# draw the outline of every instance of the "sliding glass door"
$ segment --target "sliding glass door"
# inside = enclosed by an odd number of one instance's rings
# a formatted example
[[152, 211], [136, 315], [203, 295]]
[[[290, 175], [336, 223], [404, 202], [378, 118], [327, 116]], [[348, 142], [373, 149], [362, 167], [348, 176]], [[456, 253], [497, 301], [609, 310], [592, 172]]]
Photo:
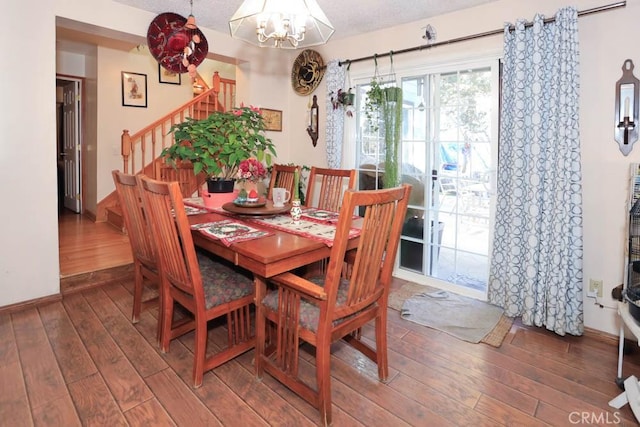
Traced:
[[[398, 261], [400, 271], [409, 278], [420, 276], [442, 280], [450, 285], [481, 293], [485, 293], [488, 274], [492, 218], [497, 138], [497, 60], [495, 64], [487, 63], [398, 77], [397, 83], [403, 88], [403, 139], [401, 145], [402, 182], [413, 185], [409, 211], [405, 220]], [[356, 158], [359, 169], [359, 188], [381, 188], [384, 170], [384, 129], [371, 127], [362, 111], [368, 86], [359, 86], [359, 131]]]

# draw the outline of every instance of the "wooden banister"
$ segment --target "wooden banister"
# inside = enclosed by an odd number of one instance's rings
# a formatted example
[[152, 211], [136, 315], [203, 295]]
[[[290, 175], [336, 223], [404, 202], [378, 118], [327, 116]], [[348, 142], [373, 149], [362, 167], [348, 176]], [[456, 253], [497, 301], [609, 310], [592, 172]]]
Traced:
[[[226, 111], [232, 108], [235, 102], [236, 85], [235, 80], [220, 77], [218, 72], [214, 72], [212, 88], [207, 90], [191, 99], [183, 105], [177, 108], [138, 131], [132, 134], [127, 129], [123, 130], [121, 137], [122, 172], [129, 174], [144, 174], [158, 179], [175, 180], [177, 176], [181, 181], [181, 189], [186, 193], [195, 191], [204, 180], [203, 176], [193, 176], [193, 181], [185, 182], [188, 175], [184, 169], [190, 165], [182, 165], [178, 176], [172, 171], [163, 171], [166, 166], [160, 156], [163, 149], [174, 143], [173, 137], [168, 132], [173, 125], [183, 122], [188, 116], [198, 119], [207, 118], [213, 111]], [[117, 201], [114, 191], [97, 204], [96, 221], [105, 221], [107, 216], [107, 208], [115, 205]]]
[[[155, 176], [153, 163], [157, 161], [162, 150], [174, 143], [173, 137], [167, 133], [173, 125], [183, 122], [187, 117], [200, 118], [208, 117], [213, 111], [225, 111], [232, 108], [235, 95], [235, 80], [220, 78], [217, 71], [213, 77], [213, 87], [190, 100], [186, 103], [133, 134], [129, 134], [129, 130], [124, 130], [121, 139], [121, 150], [123, 161], [123, 172], [134, 174], [150, 171], [150, 176]], [[151, 147], [147, 147], [147, 141], [151, 143]]]

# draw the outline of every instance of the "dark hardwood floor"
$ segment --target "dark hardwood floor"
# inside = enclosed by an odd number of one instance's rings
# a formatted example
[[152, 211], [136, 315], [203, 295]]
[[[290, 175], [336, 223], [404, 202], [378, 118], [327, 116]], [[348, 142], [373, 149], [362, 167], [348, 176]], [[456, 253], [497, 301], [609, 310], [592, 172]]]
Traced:
[[[266, 374], [261, 382], [253, 374], [253, 350], [206, 374], [202, 388], [191, 388], [193, 334], [189, 334], [173, 342], [169, 353], [161, 354], [155, 342], [156, 308], [144, 312], [138, 324], [131, 324], [132, 278], [128, 274], [103, 286], [66, 293], [61, 301], [0, 316], [0, 426], [146, 425], [210, 426], [215, 425], [241, 426], [260, 425], [291, 426], [315, 425], [319, 422], [318, 412]], [[615, 341], [590, 334], [585, 337], [561, 337], [543, 329], [526, 327], [516, 321], [500, 348], [463, 342], [446, 334], [402, 320], [397, 311], [390, 310], [389, 323], [390, 377], [387, 383], [378, 382], [376, 366], [344, 343], [335, 343], [331, 362], [334, 426], [438, 426], [638, 425], [628, 405], [616, 412], [607, 403], [620, 392], [615, 383], [617, 356]], [[637, 353], [625, 357], [623, 374], [640, 376], [640, 360]], [[210, 333], [211, 348], [223, 343], [226, 335], [223, 326], [213, 324]], [[313, 356], [304, 351], [301, 371], [312, 376]], [[371, 339], [373, 328], [365, 328], [364, 335]]]

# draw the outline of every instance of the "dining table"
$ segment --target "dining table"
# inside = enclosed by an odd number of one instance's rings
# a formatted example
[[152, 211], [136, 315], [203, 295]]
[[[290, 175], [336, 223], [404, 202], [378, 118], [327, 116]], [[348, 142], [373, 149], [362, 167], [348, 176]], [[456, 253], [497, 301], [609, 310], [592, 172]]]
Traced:
[[[332, 240], [318, 238], [286, 228], [292, 221], [287, 209], [277, 209], [279, 213], [272, 215], [265, 214], [264, 209], [260, 214], [252, 215], [250, 210], [241, 214], [218, 209], [205, 209], [203, 205], [200, 211], [188, 216], [191, 225], [194, 245], [207, 251], [253, 273], [256, 287], [264, 286], [267, 279], [281, 273], [287, 272], [313, 263], [328, 258], [331, 252]], [[243, 224], [257, 230], [263, 231], [264, 235], [246, 240], [235, 241], [231, 243], [203, 231], [202, 226], [213, 224]], [[337, 221], [323, 220], [329, 213], [312, 209], [307, 212], [315, 214], [315, 218], [308, 217], [310, 229], [315, 224], [327, 228], [336, 227]], [[349, 239], [348, 250], [356, 248], [358, 243], [359, 219], [355, 219], [353, 237]], [[185, 206], [190, 209], [199, 208], [199, 201], [192, 199], [185, 199]], [[336, 220], [338, 214], [334, 213], [332, 218]], [[297, 229], [306, 229], [303, 224]], [[269, 222], [274, 224], [270, 226], [264, 224]]]

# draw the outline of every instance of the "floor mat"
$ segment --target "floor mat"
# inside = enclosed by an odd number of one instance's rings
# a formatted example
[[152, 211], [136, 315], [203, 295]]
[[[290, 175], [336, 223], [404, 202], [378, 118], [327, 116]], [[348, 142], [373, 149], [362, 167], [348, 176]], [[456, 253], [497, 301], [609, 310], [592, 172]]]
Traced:
[[[458, 297], [453, 294], [431, 287], [414, 283], [407, 283], [397, 290], [390, 293], [388, 306], [394, 310], [401, 311], [406, 300], [413, 298], [421, 294], [432, 294], [428, 301], [413, 303], [420, 305], [429, 304], [429, 300], [437, 300], [450, 295]], [[499, 314], [494, 320], [490, 319], [486, 321], [493, 326], [488, 327], [486, 333], [477, 332], [470, 342], [481, 342], [496, 347], [500, 347], [504, 338], [509, 331], [513, 323], [513, 319]], [[460, 339], [470, 340], [465, 338], [463, 329], [460, 329], [460, 320], [465, 317], [469, 319], [473, 319], [475, 316], [460, 315], [452, 317], [451, 322], [442, 322], [441, 314], [435, 320], [436, 324], [430, 325], [425, 323], [425, 326], [444, 331]], [[465, 308], [464, 303], [474, 304], [480, 309], [484, 308], [483, 305], [494, 307], [489, 304], [475, 300], [467, 301], [466, 297], [461, 297], [462, 301], [457, 298], [458, 308], [468, 312], [471, 308]], [[478, 340], [476, 339], [481, 335], [483, 336]], [[445, 330], [448, 326], [451, 330]], [[471, 320], [466, 321], [469, 322], [475, 322]]]

